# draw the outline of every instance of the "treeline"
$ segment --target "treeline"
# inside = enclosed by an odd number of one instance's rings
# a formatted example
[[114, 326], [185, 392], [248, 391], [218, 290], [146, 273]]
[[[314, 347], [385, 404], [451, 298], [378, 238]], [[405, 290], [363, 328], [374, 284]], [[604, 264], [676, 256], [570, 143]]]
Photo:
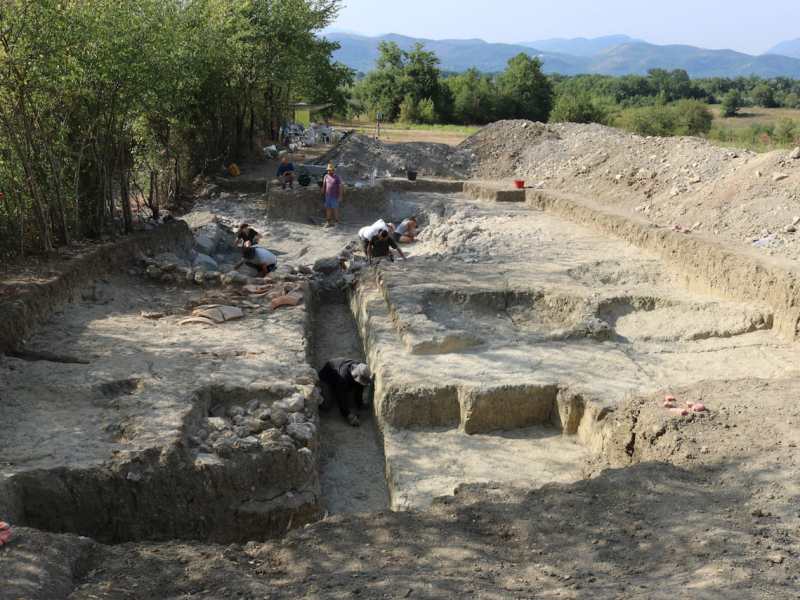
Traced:
[[335, 46], [316, 35], [336, 17], [339, 0], [78, 0], [5, 0], [0, 6], [0, 256], [48, 250], [76, 238], [105, 236], [132, 230], [132, 207], [140, 200], [158, 217], [159, 207], [180, 197], [195, 174], [247, 156], [266, 137], [273, 137], [295, 100], [347, 103], [343, 89], [352, 82], [352, 71], [330, 61]]
[[[722, 116], [734, 116], [745, 106], [800, 108], [800, 81], [787, 78], [764, 79], [757, 77], [691, 79], [685, 70], [652, 69], [645, 77], [635, 75], [619, 77], [596, 75], [564, 76], [543, 76], [540, 60], [521, 54], [512, 58], [503, 73], [485, 74], [472, 69], [460, 74], [447, 74], [440, 71], [437, 56], [420, 45], [409, 51], [402, 51], [395, 43], [382, 43], [375, 69], [358, 81], [352, 89], [352, 111], [374, 117], [380, 113], [385, 120], [419, 123], [485, 124], [499, 119], [522, 118], [543, 121], [597, 123], [619, 126], [644, 135], [697, 135], [711, 132], [713, 118], [707, 104], [719, 104]], [[783, 139], [791, 139], [796, 126], [788, 122], [776, 126]]]
[[540, 60], [521, 53], [509, 61], [506, 70], [496, 75], [484, 75], [473, 69], [462, 74], [446, 76], [439, 70], [439, 60], [434, 53], [426, 50], [419, 44], [411, 51], [403, 51], [395, 43], [382, 42], [375, 69], [355, 84], [352, 90], [352, 110], [358, 114], [367, 114], [374, 118], [380, 113], [384, 120], [423, 123], [485, 124], [499, 119], [524, 118], [545, 122], [553, 107], [554, 95], [553, 83], [542, 73]]

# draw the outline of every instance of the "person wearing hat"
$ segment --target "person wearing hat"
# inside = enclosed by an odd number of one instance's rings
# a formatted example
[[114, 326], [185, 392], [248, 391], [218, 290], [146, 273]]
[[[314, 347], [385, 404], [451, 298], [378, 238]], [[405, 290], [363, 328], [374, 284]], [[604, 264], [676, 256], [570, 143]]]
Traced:
[[357, 409], [364, 406], [363, 392], [365, 388], [369, 386], [372, 381], [372, 375], [368, 365], [358, 361], [344, 358], [334, 358], [325, 363], [318, 373], [321, 384], [321, 389], [323, 398], [322, 409], [327, 410], [334, 403], [338, 404], [341, 413], [351, 426], [357, 427], [360, 425]]
[[326, 227], [331, 227], [339, 223], [339, 206], [343, 197], [344, 185], [341, 179], [335, 172], [335, 166], [330, 162], [327, 167], [327, 172], [323, 179], [322, 188], [322, 192], [326, 214]]

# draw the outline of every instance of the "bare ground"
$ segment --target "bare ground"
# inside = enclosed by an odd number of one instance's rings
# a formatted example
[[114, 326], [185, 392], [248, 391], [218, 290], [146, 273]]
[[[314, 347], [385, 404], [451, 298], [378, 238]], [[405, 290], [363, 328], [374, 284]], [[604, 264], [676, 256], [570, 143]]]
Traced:
[[[570, 458], [571, 476], [533, 484], [491, 483], [492, 471], [536, 471], [567, 454], [553, 446], [526, 468], [524, 459], [479, 463], [480, 453], [501, 445], [508, 451], [502, 435], [475, 436], [475, 459], [465, 459], [476, 473], [465, 475], [446, 436], [465, 435], [450, 428], [438, 441], [431, 430], [405, 430], [402, 437], [386, 439], [420, 451], [435, 472], [438, 459], [443, 474], [459, 472], [454, 481], [473, 481], [422, 510], [388, 511], [379, 435], [371, 426], [353, 432], [334, 412], [322, 421], [322, 490], [329, 493], [330, 516], [289, 532], [283, 540], [226, 544], [181, 541], [102, 544], [73, 535], [15, 526], [16, 541], [0, 550], [1, 598], [71, 599], [362, 598], [797, 598], [800, 585], [800, 486], [797, 479], [800, 440], [796, 345], [775, 341], [768, 330], [745, 332], [738, 315], [718, 307], [699, 316], [666, 307], [660, 322], [649, 314], [612, 314], [623, 344], [639, 345], [648, 367], [631, 379], [647, 385], [631, 386], [617, 364], [598, 360], [597, 346], [560, 367], [563, 371], [593, 373], [589, 381], [601, 392], [605, 380], [617, 400], [599, 450]], [[117, 423], [137, 441], [171, 435], [175, 385], [195, 385], [198, 379], [232, 377], [247, 385], [255, 376], [277, 377], [306, 360], [296, 316], [253, 314], [253, 319], [224, 329], [181, 332], [171, 315], [154, 325], [139, 316], [144, 307], [170, 311], [185, 294], [137, 284], [124, 276], [92, 288], [82, 301], [53, 317], [33, 338], [34, 346], [91, 357], [91, 376], [83, 378], [79, 367], [2, 360], [4, 425], [0, 465], [4, 472], [102, 462], [119, 442]], [[387, 266], [380, 276], [401, 286], [451, 285], [456, 292], [480, 281], [536, 279], [577, 288], [632, 290], [674, 285], [651, 257], [548, 218], [511, 209], [485, 211], [455, 201], [456, 211], [443, 210], [444, 198], [423, 199], [432, 214], [430, 232], [407, 265]], [[349, 227], [329, 232], [304, 224], [271, 222], [245, 200], [210, 200], [203, 209], [226, 219], [254, 221], [287, 263], [304, 264], [335, 253], [356, 231]], [[328, 354], [361, 354], [361, 343], [345, 305], [326, 304], [319, 312], [311, 359], [316, 364]], [[417, 378], [445, 372], [469, 382], [493, 372], [476, 352], [456, 353], [463, 363], [440, 356], [409, 361], [397, 344], [394, 378], [409, 364]], [[509, 336], [520, 313], [474, 314], [455, 304], [431, 326], [470, 323], [474, 332]], [[131, 378], [144, 381], [144, 388], [102, 388], [135, 392], [109, 404], [93, 391]], [[665, 393], [683, 402], [703, 402], [709, 412], [680, 416], [662, 407]], [[258, 356], [236, 354], [251, 336], [258, 322]], [[148, 353], [171, 357], [169, 370], [148, 366]], [[537, 324], [516, 334], [522, 346], [541, 333]], [[691, 340], [698, 323], [721, 339]], [[693, 349], [684, 361], [670, 345]], [[729, 351], [748, 359], [713, 360]]]

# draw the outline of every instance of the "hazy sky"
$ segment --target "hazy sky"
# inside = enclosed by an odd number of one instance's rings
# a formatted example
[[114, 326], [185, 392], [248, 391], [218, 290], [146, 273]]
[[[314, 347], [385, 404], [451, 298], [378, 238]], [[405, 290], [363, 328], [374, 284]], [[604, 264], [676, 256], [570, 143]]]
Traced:
[[679, 43], [714, 48], [729, 48], [755, 54], [763, 53], [779, 42], [800, 37], [800, 0], [659, 0], [553, 0], [545, 1], [499, 0], [344, 0], [345, 7], [333, 29], [372, 35], [398, 33], [415, 37], [438, 38], [481, 38], [488, 41], [513, 43], [556, 37], [593, 37], [611, 34], [625, 34], [658, 44]]

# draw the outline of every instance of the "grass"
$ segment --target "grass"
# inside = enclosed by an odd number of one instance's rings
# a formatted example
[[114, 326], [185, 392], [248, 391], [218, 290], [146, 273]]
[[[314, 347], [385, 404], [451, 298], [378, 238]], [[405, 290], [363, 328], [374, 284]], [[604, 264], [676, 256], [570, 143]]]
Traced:
[[708, 105], [709, 110], [714, 114], [714, 119], [715, 125], [722, 127], [734, 129], [740, 129], [749, 127], [754, 124], [761, 125], [774, 125], [783, 119], [790, 119], [800, 121], [800, 109], [746, 107], [740, 110], [740, 114], [734, 117], [721, 117], [721, 105]]
[[[392, 143], [413, 142], [430, 142], [441, 143], [455, 146], [479, 130], [479, 126], [468, 126], [440, 124], [382, 123], [381, 128], [381, 140]], [[359, 133], [374, 136], [376, 132], [376, 126], [375, 121], [355, 120], [334, 123], [335, 126], [344, 129], [352, 129]]]
[[744, 107], [736, 117], [722, 117], [720, 105], [710, 105], [709, 108], [714, 115], [713, 126], [707, 137], [712, 142], [723, 146], [743, 148], [758, 152], [766, 152], [778, 149], [792, 148], [800, 144], [800, 109]]
[[396, 130], [419, 131], [425, 131], [451, 133], [467, 136], [472, 135], [482, 128], [479, 126], [468, 126], [444, 124], [420, 124], [398, 123], [383, 125], [384, 128]]

